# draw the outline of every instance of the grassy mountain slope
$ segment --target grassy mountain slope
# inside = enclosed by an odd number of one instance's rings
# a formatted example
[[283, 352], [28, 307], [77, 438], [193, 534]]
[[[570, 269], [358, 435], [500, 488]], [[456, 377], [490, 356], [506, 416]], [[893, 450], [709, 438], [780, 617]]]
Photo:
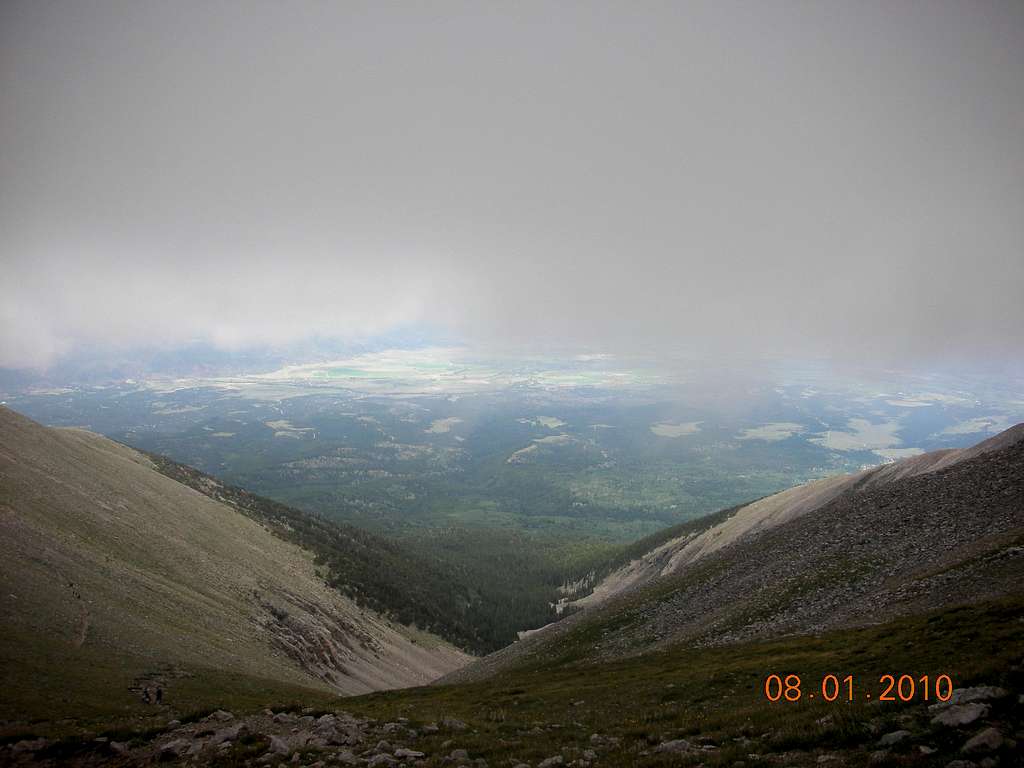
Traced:
[[354, 603], [324, 582], [310, 552], [271, 533], [265, 526], [161, 474], [144, 455], [89, 432], [47, 428], [0, 407], [0, 609], [3, 691], [0, 719], [18, 718], [74, 712], [80, 696], [111, 712], [132, 711], [141, 686], [153, 681], [164, 685], [170, 699], [202, 678], [235, 679], [240, 689], [318, 689], [348, 694], [425, 682], [464, 663], [467, 656], [432, 635], [408, 629]]
[[[754, 764], [789, 766], [889, 766], [939, 768], [955, 759], [988, 757], [998, 766], [1018, 765], [1022, 750], [1012, 741], [1024, 725], [1018, 692], [1024, 691], [1023, 645], [1019, 628], [1024, 619], [1024, 600], [1020, 596], [862, 628], [708, 648], [674, 647], [614, 661], [591, 662], [584, 647], [575, 657], [539, 658], [478, 683], [397, 690], [346, 699], [330, 706], [311, 698], [291, 703], [291, 710], [307, 705], [354, 714], [366, 726], [347, 746], [300, 744], [306, 734], [316, 735], [315, 727], [278, 726], [258, 714], [256, 706], [239, 704], [234, 711], [251, 727], [251, 735], [222, 751], [201, 735], [206, 723], [156, 726], [146, 731], [116, 734], [131, 750], [117, 761], [124, 765], [149, 765], [162, 746], [183, 739], [201, 750], [190, 763], [242, 766], [253, 760], [271, 764], [303, 763], [391, 765], [385, 757], [407, 747], [424, 754], [419, 765], [541, 766], [564, 765], [622, 768], [637, 766], [704, 766], [708, 768]], [[949, 675], [955, 689], [982, 684], [1006, 689], [985, 704], [985, 717], [962, 729], [932, 725], [934, 697], [879, 702], [881, 675]], [[33, 764], [74, 760], [87, 765], [112, 757], [110, 747], [86, 734], [47, 745]], [[763, 691], [767, 675], [799, 674], [803, 695], [798, 702], [768, 702]], [[819, 693], [826, 674], [855, 678], [855, 700], [824, 701]], [[991, 751], [966, 756], [960, 752], [966, 741], [988, 726], [999, 730], [1002, 742]], [[289, 745], [284, 753], [269, 753], [274, 732]], [[899, 730], [907, 735], [892, 747], [879, 744], [883, 737]], [[469, 759], [459, 758], [457, 749], [466, 750]]]
[[[406, 717], [414, 723], [435, 721], [444, 716], [462, 718], [471, 730], [454, 741], [491, 765], [538, 764], [560, 754], [566, 764], [582, 759], [594, 766], [727, 766], [759, 764], [793, 766], [836, 765], [945, 766], [983, 723], [962, 731], [931, 726], [934, 700], [879, 702], [881, 674], [950, 675], [954, 686], [991, 685], [1004, 686], [1011, 694], [992, 705], [991, 722], [1009, 737], [1021, 730], [1024, 711], [1016, 695], [1024, 689], [1024, 640], [1019, 629], [1024, 619], [1024, 596], [1018, 596], [901, 619], [866, 628], [837, 630], [818, 635], [775, 638], [711, 648], [673, 646], [627, 658], [594, 662], [589, 638], [578, 636], [557, 655], [533, 656], [516, 667], [477, 682], [382, 693], [345, 701], [345, 709], [385, 720]], [[801, 676], [803, 696], [799, 702], [769, 702], [762, 691], [769, 674]], [[855, 677], [855, 701], [825, 702], [820, 695], [820, 682], [826, 674]], [[716, 748], [689, 752], [658, 751], [658, 746], [676, 738]], [[881, 749], [880, 735], [905, 728], [912, 736], [894, 748]], [[448, 753], [440, 742], [454, 737], [443, 733], [438, 739], [416, 745], [430, 756]], [[1013, 749], [1005, 749], [1003, 765], [1014, 765]], [[920, 744], [936, 751], [927, 755], [918, 750]], [[429, 765], [446, 764], [436, 758]]]

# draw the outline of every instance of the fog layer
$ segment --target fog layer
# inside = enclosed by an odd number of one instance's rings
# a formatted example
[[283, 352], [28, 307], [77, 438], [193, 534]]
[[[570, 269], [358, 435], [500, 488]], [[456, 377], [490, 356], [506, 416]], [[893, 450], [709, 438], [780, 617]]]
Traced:
[[228, 346], [284, 341], [314, 334], [347, 337], [428, 323], [481, 345], [573, 344], [608, 349], [676, 347], [840, 356], [881, 362], [894, 358], [1004, 357], [1024, 354], [1024, 5], [1018, 2], [602, 3], [37, 2], [0, 5], [0, 367], [46, 367], [81, 344], [177, 344], [197, 338]]

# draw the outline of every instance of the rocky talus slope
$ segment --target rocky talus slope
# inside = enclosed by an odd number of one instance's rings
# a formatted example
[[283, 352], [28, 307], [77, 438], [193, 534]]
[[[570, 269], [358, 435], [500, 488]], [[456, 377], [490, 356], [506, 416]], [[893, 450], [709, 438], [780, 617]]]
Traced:
[[357, 605], [326, 585], [309, 552], [276, 536], [259, 523], [155, 471], [148, 457], [85, 430], [49, 429], [0, 406], [0, 621], [4, 630], [0, 645], [8, 694], [24, 685], [39, 688], [52, 677], [72, 700], [77, 686], [110, 685], [111, 705], [138, 697], [118, 680], [87, 680], [87, 667], [96, 658], [119, 660], [120, 668], [173, 690], [176, 680], [206, 668], [350, 694], [425, 683], [465, 663], [468, 657], [438, 638], [401, 626]]
[[696, 525], [687, 526], [687, 533], [669, 540], [621, 567], [600, 581], [588, 595], [570, 604], [576, 607], [593, 607], [618, 594], [672, 573], [736, 541], [788, 522], [818, 509], [844, 493], [882, 488], [894, 481], [938, 472], [962, 462], [1012, 445], [1024, 438], [1024, 423], [1007, 430], [970, 448], [941, 450], [868, 469], [851, 475], [840, 475], [809, 482], [740, 507], [725, 520], [701, 528]]
[[[594, 659], [614, 659], [679, 643], [708, 646], [880, 622], [892, 617], [1019, 593], [1024, 583], [1024, 427], [1018, 426], [970, 450], [923, 456], [846, 478], [818, 496], [812, 507], [769, 524], [750, 524], [750, 508], [670, 549], [641, 559], [647, 564], [663, 562], [667, 551], [682, 555], [703, 538], [700, 554], [609, 596], [590, 607], [444, 678], [442, 682], [474, 681], [527, 661], [559, 656], [567, 638], [587, 636], [585, 654]], [[786, 508], [774, 496], [752, 505], [777, 510]], [[734, 536], [735, 528], [742, 524], [743, 534]], [[806, 503], [806, 493], [794, 503]]]

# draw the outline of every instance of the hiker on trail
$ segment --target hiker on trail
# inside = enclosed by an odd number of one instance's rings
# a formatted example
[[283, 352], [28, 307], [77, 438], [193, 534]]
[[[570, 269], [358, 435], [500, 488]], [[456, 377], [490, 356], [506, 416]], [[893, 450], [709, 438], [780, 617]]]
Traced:
[[162, 704], [162, 695], [163, 697], [162, 687], [158, 686], [156, 689], [155, 697], [155, 701], [158, 705]]
[[150, 704], [151, 702], [150, 690], [148, 686], [143, 688], [142, 695], [142, 699], [143, 703]]

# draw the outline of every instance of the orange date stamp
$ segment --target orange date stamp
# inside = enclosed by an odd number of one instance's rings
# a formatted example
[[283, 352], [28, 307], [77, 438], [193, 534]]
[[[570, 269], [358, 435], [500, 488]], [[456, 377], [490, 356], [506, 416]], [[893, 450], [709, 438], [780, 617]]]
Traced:
[[897, 701], [908, 702], [913, 700], [946, 702], [952, 697], [953, 685], [949, 675], [943, 674], [933, 678], [928, 675], [919, 676], [884, 674], [880, 676], [877, 684], [859, 684], [851, 674], [841, 678], [834, 674], [827, 674], [805, 686], [804, 682], [799, 675], [793, 674], [782, 675], [772, 674], [765, 679], [763, 690], [765, 697], [772, 703], [782, 701], [793, 702], [816, 699], [828, 702], [843, 701]]

